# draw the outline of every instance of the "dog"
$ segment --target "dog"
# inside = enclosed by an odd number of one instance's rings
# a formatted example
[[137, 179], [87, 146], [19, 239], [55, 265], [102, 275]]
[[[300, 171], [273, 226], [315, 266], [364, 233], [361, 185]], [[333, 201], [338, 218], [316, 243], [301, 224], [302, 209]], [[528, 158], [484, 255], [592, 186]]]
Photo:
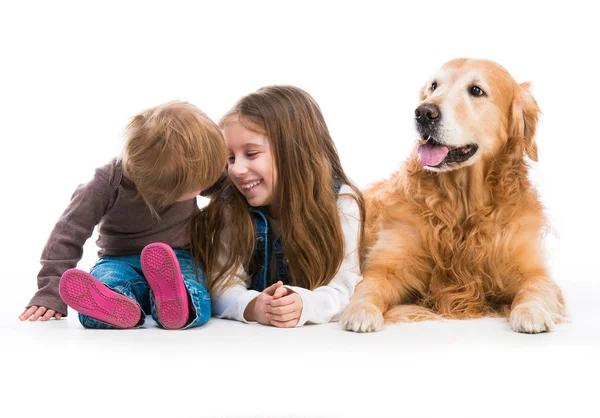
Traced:
[[523, 333], [539, 333], [547, 331], [565, 320], [565, 303], [560, 289], [549, 275], [542, 252], [542, 238], [548, 227], [538, 195], [528, 178], [529, 160], [537, 162], [538, 154], [535, 136], [540, 110], [528, 83], [518, 84], [505, 68], [492, 61], [473, 59], [455, 59], [444, 64], [419, 92], [421, 103], [414, 112], [419, 137], [414, 152], [399, 171], [365, 191], [366, 208], [365, 239], [366, 254], [363, 265], [363, 277], [340, 320], [342, 328], [357, 332], [380, 331], [384, 324], [442, 318], [467, 319], [490, 315], [507, 317], [512, 330]]

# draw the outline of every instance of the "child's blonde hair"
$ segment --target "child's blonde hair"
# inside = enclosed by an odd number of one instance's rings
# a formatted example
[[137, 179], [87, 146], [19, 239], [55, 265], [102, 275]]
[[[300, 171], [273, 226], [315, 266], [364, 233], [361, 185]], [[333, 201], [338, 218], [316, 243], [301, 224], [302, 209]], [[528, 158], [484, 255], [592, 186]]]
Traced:
[[172, 101], [149, 109], [133, 117], [127, 128], [125, 145], [121, 156], [124, 174], [135, 183], [139, 193], [155, 215], [156, 207], [161, 208], [173, 203], [184, 194], [209, 187], [217, 180], [225, 168], [227, 155], [225, 142], [221, 131], [217, 125], [197, 107], [186, 102]]

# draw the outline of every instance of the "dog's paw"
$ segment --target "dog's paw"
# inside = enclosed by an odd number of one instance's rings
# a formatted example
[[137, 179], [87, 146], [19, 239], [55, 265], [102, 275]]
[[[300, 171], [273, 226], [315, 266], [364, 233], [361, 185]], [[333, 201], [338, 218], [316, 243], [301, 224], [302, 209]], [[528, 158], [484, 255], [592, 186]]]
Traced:
[[384, 324], [384, 320], [382, 312], [373, 304], [368, 303], [366, 304], [351, 304], [344, 312], [340, 320], [340, 325], [343, 329], [356, 332], [369, 332], [381, 330]]
[[539, 303], [533, 302], [518, 304], [510, 313], [509, 322], [513, 330], [517, 332], [535, 334], [550, 331], [554, 328], [555, 322], [550, 312], [546, 311]]

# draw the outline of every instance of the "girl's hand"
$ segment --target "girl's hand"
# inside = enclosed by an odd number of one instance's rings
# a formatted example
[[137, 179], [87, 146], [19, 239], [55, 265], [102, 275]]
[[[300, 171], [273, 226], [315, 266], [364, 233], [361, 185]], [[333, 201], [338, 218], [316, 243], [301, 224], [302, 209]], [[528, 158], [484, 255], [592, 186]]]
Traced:
[[295, 327], [298, 323], [302, 313], [303, 307], [303, 303], [300, 295], [288, 288], [282, 286], [277, 288], [270, 303], [270, 308], [266, 316], [270, 320], [270, 324], [277, 327], [283, 327], [288, 328]]
[[261, 294], [251, 301], [247, 306], [244, 313], [244, 318], [249, 322], [255, 321], [265, 325], [271, 325], [270, 321], [266, 316], [270, 308], [270, 304], [277, 289], [283, 286], [283, 282], [279, 281], [264, 290]]
[[28, 319], [31, 321], [35, 321], [39, 319], [44, 322], [49, 320], [53, 317], [57, 320], [61, 319], [62, 314], [55, 311], [47, 308], [43, 306], [32, 306], [25, 310], [19, 317], [20, 321], [24, 321]]

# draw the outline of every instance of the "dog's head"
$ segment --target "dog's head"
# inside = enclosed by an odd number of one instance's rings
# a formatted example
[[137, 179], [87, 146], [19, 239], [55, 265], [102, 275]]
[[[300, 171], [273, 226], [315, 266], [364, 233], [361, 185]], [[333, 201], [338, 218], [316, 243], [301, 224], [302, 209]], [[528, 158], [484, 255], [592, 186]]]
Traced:
[[415, 111], [416, 126], [420, 136], [418, 148], [418, 161], [425, 168], [434, 171], [450, 171], [471, 165], [481, 160], [493, 158], [505, 149], [505, 145], [511, 140], [520, 145], [520, 153], [524, 150], [532, 160], [537, 161], [537, 147], [534, 139], [536, 127], [540, 111], [535, 100], [529, 91], [529, 83], [518, 84], [504, 68], [492, 61], [468, 59], [455, 59], [444, 64], [428, 81], [420, 91], [420, 104]]

